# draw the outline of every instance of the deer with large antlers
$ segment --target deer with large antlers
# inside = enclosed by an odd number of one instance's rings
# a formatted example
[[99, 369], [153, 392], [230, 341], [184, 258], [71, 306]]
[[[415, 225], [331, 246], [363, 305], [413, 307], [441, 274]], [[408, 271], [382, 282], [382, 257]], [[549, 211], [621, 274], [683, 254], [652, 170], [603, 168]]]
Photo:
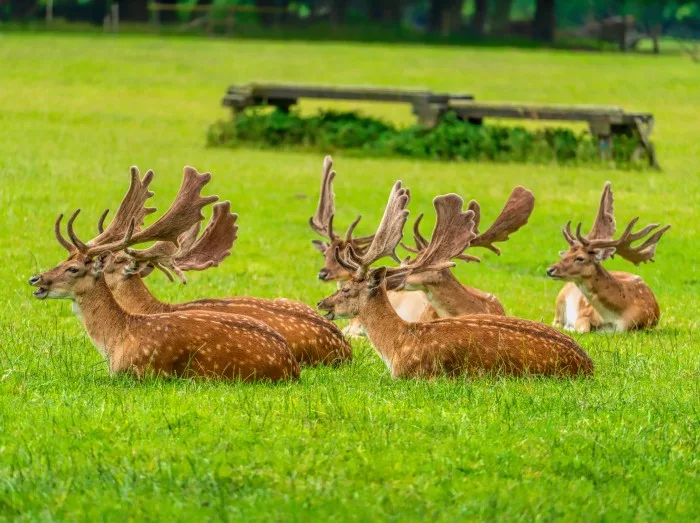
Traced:
[[[651, 224], [634, 233], [632, 231], [639, 218], [633, 218], [618, 239], [613, 239], [616, 232], [611, 184], [607, 182], [604, 187], [598, 211], [591, 231], [585, 237], [581, 232], [581, 222], [573, 234], [570, 222], [561, 230], [569, 246], [569, 250], [561, 252], [561, 260], [547, 269], [547, 274], [550, 278], [568, 281], [557, 297], [554, 325], [561, 328], [583, 332], [594, 330], [610, 330], [623, 331], [653, 327], [657, 324], [660, 316], [659, 306], [651, 290], [639, 276], [620, 271], [607, 271], [601, 263], [617, 254], [636, 265], [654, 260], [657, 244], [670, 225], [659, 228], [659, 224]], [[643, 243], [634, 248], [632, 244], [643, 239]]]
[[[222, 202], [215, 205], [211, 221], [200, 236], [200, 221], [180, 235], [178, 248], [172, 242], [158, 242], [147, 249], [141, 250], [126, 249], [110, 257], [105, 266], [105, 278], [115, 298], [126, 311], [136, 314], [157, 314], [196, 310], [238, 314], [253, 318], [266, 324], [284, 337], [298, 362], [305, 364], [339, 364], [352, 358], [351, 347], [335, 324], [322, 318], [316, 311], [302, 303], [286, 299], [266, 299], [250, 297], [236, 297], [212, 299], [202, 299], [184, 303], [166, 303], [158, 300], [150, 291], [143, 281], [154, 269], [159, 269], [171, 279], [174, 272], [184, 284], [186, 280], [184, 272], [196, 270], [200, 271], [219, 264], [228, 256], [237, 236], [237, 215], [230, 212], [230, 202]], [[106, 213], [100, 218], [100, 230]]]
[[[503, 307], [497, 298], [493, 295], [460, 283], [448, 267], [441, 270], [417, 271], [409, 275], [404, 288], [410, 290], [423, 290], [440, 317], [449, 317], [467, 314], [486, 314], [505, 315]], [[481, 213], [479, 203], [472, 200], [467, 207], [474, 213], [473, 230], [477, 235], [467, 244], [469, 248], [482, 247], [490, 250], [500, 256], [501, 251], [494, 243], [507, 241], [510, 235], [526, 224], [534, 208], [534, 195], [528, 190], [518, 186], [512, 192], [504, 208], [494, 222], [485, 232], [478, 234]], [[429, 241], [421, 235], [419, 228], [423, 215], [420, 213], [414, 224], [414, 236], [415, 248], [402, 244], [405, 249], [418, 254], [413, 263], [417, 262], [428, 252], [441, 252], [444, 257], [438, 262], [447, 262], [452, 259], [470, 262], [479, 262], [480, 258], [463, 252], [463, 244], [452, 243], [444, 249], [434, 243], [447, 241], [448, 237], [434, 238]]]
[[[352, 235], [362, 216], [357, 217], [351, 224], [347, 230], [344, 237], [339, 236], [334, 230], [333, 225], [335, 210], [335, 196], [333, 190], [333, 181], [336, 175], [331, 157], [327, 155], [324, 159], [319, 200], [315, 214], [309, 220], [309, 224], [312, 230], [328, 241], [312, 240], [312, 243], [324, 257], [324, 266], [318, 271], [318, 279], [326, 282], [335, 281], [339, 284], [352, 278], [352, 274], [336, 261], [335, 252], [336, 248], [343, 252], [349, 245], [358, 253], [363, 253], [373, 241], [374, 235], [358, 237]], [[421, 289], [389, 292], [389, 299], [392, 305], [403, 319], [410, 322], [423, 321], [439, 317]], [[365, 333], [357, 319], [353, 319], [343, 332], [349, 337], [364, 336]]]
[[149, 315], [135, 314], [125, 311], [114, 298], [103, 276], [106, 256], [137, 244], [154, 241], [171, 242], [177, 246], [181, 235], [203, 219], [201, 209], [216, 200], [217, 196], [203, 197], [199, 193], [212, 176], [208, 173], [199, 174], [194, 168], [186, 167], [181, 188], [173, 204], [163, 216], [150, 226], [143, 229], [144, 217], [156, 210], [145, 206], [145, 202], [153, 193], [147, 188], [154, 174], [149, 170], [142, 180], [137, 169], [131, 168], [132, 184], [112, 222], [94, 239], [86, 243], [79, 239], [73, 228], [77, 210], [66, 223], [70, 242], [61, 233], [61, 214], [56, 221], [54, 230], [57, 240], [69, 253], [68, 259], [52, 269], [31, 278], [30, 284], [39, 288], [33, 293], [38, 299], [53, 298], [70, 299], [90, 338], [106, 360], [111, 373], [129, 372], [138, 375], [221, 377], [246, 381], [264, 379], [270, 380], [295, 379], [299, 374], [299, 366], [283, 337], [265, 324], [247, 316], [193, 310]]
[[464, 251], [474, 236], [474, 211], [462, 212], [463, 200], [456, 194], [435, 197], [434, 204], [437, 214], [437, 222], [432, 236], [433, 240], [446, 237], [448, 241], [436, 241], [421, 253], [416, 263], [394, 268], [370, 268], [372, 263], [386, 256], [396, 258], [395, 249], [401, 240], [408, 213], [409, 192], [398, 181], [393, 187], [384, 215], [371, 244], [359, 255], [351, 244], [342, 252], [336, 246], [335, 255], [337, 260], [353, 277], [338, 291], [318, 304], [319, 308], [328, 312], [328, 318], [358, 317], [376, 350], [394, 377], [433, 377], [443, 373], [450, 375], [492, 373], [568, 376], [584, 375], [593, 373], [593, 363], [574, 340], [551, 327], [527, 320], [493, 315], [469, 315], [410, 324], [397, 315], [387, 298], [387, 289], [400, 288], [409, 274], [421, 270], [441, 270], [453, 265], [449, 260], [457, 245]]

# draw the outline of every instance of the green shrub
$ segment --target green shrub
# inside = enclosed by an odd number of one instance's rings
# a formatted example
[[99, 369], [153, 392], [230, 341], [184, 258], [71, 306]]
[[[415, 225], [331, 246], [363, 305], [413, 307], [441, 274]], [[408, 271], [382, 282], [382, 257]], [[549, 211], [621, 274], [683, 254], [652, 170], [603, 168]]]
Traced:
[[[403, 156], [428, 159], [445, 160], [510, 161], [547, 163], [554, 162], [562, 164], [602, 162], [596, 141], [588, 132], [577, 133], [565, 128], [546, 128], [532, 131], [519, 126], [477, 125], [460, 120], [455, 113], [447, 113], [434, 128], [428, 129], [416, 125], [400, 128], [374, 118], [365, 117], [353, 112], [322, 111], [313, 116], [303, 117], [294, 111], [287, 113], [277, 109], [252, 108], [237, 115], [232, 121], [214, 123], [208, 131], [208, 144], [214, 146], [231, 146], [248, 145], [299, 148], [329, 152], [341, 150], [368, 156]], [[632, 167], [632, 151], [638, 146], [638, 138], [631, 136], [617, 136], [614, 141], [613, 160], [617, 167]]]

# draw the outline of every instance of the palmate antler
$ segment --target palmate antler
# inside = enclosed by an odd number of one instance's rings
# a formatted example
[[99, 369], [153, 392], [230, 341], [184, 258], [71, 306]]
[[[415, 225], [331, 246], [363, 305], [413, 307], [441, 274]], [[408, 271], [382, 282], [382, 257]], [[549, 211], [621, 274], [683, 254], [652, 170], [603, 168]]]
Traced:
[[[604, 186], [595, 220], [590, 232], [585, 237], [590, 240], [605, 240], [614, 238], [616, 230], [616, 224], [614, 216], [614, 205], [613, 195], [610, 182], [606, 182]], [[571, 246], [578, 244], [577, 240], [571, 231], [571, 222], [568, 222], [562, 232], [567, 242]]]
[[200, 193], [202, 189], [211, 179], [211, 173], [200, 174], [193, 167], [185, 167], [182, 185], [173, 203], [163, 216], [146, 229], [140, 230], [144, 217], [156, 209], [144, 208], [145, 200], [154, 194], [146, 189], [153, 176], [152, 170], [147, 173], [143, 180], [139, 180], [138, 168], [131, 168], [132, 184], [112, 222], [99, 236], [85, 243], [78, 238], [73, 228], [73, 224], [80, 211], [75, 211], [68, 221], [67, 227], [70, 243], [65, 240], [60, 233], [61, 214], [55, 225], [55, 231], [58, 241], [72, 253], [79, 252], [90, 257], [107, 252], [117, 252], [135, 244], [153, 241], [162, 241], [171, 242], [177, 245], [181, 235], [204, 218], [201, 209], [217, 200], [218, 196], [201, 197]]
[[[141, 230], [146, 216], [156, 211], [155, 207], [146, 207], [145, 202], [155, 194], [148, 189], [154, 174], [152, 170], [148, 170], [141, 180], [138, 167], [132, 166], [130, 170], [130, 186], [109, 226], [105, 230], [104, 223], [108, 210], [102, 214], [98, 223], [99, 235], [85, 244], [77, 240], [83, 248], [106, 243], [117, 241], [124, 237], [133, 221], [135, 232]], [[54, 233], [60, 244], [71, 254], [79, 251], [78, 247], [64, 238], [60, 231], [60, 226], [63, 216], [61, 213], [54, 224]], [[70, 218], [74, 220], [79, 210]]]
[[344, 252], [340, 253], [340, 248], [336, 246], [335, 255], [336, 259], [341, 266], [353, 274], [355, 278], [362, 279], [367, 273], [372, 263], [384, 257], [390, 257], [396, 261], [400, 261], [395, 252], [396, 248], [403, 236], [403, 229], [409, 213], [406, 208], [410, 199], [410, 193], [408, 189], [402, 187], [402, 181], [397, 181], [393, 186], [383, 217], [371, 243], [362, 253], [358, 253], [351, 244], [347, 245]]
[[[487, 248], [500, 256], [501, 250], [493, 243], [507, 241], [510, 235], [526, 224], [534, 208], [534, 195], [528, 190], [518, 185], [512, 192], [502, 211], [485, 233], [478, 234], [478, 227], [481, 219], [480, 206], [475, 200], [470, 201], [467, 212], [471, 211], [472, 215], [474, 236], [472, 240], [464, 245], [462, 251], [453, 256], [452, 259], [479, 262], [481, 258], [462, 252], [468, 248], [475, 247]], [[414, 239], [417, 249], [412, 249], [404, 245], [407, 250], [420, 254], [426, 249], [430, 243], [420, 232], [419, 227], [423, 215], [421, 213], [414, 225]], [[455, 234], [454, 229], [450, 234]]]
[[433, 203], [437, 218], [430, 242], [424, 243], [425, 239], [423, 237], [416, 259], [403, 262], [410, 268], [412, 273], [442, 270], [456, 265], [450, 260], [462, 257], [463, 251], [467, 249], [476, 236], [475, 227], [476, 227], [474, 210], [469, 209], [462, 213], [463, 200], [458, 194], [448, 194], [434, 198]]
[[[328, 239], [331, 243], [341, 238], [333, 231], [333, 223], [335, 212], [335, 196], [333, 190], [333, 181], [336, 175], [336, 171], [332, 170], [333, 162], [331, 156], [326, 156], [324, 160], [321, 181], [321, 186], [318, 205], [315, 214], [309, 220], [310, 227], [318, 234]], [[345, 236], [345, 244], [353, 243], [355, 247], [360, 249], [371, 242], [374, 236], [372, 235], [363, 237], [353, 238], [353, 233], [362, 216], [358, 216], [351, 224], [347, 230]]]
[[179, 249], [169, 242], [158, 242], [148, 249], [140, 250], [134, 250], [127, 248], [125, 252], [135, 261], [129, 269], [134, 271], [137, 262], [147, 262], [165, 273], [168, 278], [173, 282], [172, 271], [176, 274], [182, 282], [186, 284], [186, 278], [183, 271], [195, 270], [199, 271], [218, 266], [231, 252], [232, 247], [237, 238], [238, 227], [236, 223], [238, 215], [230, 212], [231, 205], [228, 200], [214, 205], [212, 218], [202, 234], [198, 237], [201, 221], [179, 236]]
[[[671, 226], [667, 225], [659, 229], [659, 224], [649, 224], [634, 234], [632, 230], [638, 221], [639, 217], [634, 218], [627, 226], [621, 235], [617, 240], [613, 239], [616, 229], [616, 224], [614, 216], [613, 195], [610, 182], [605, 183], [595, 221], [591, 231], [584, 237], [581, 231], [582, 223], [577, 224], [575, 235], [571, 229], [571, 221], [567, 222], [562, 232], [571, 247], [579, 245], [589, 249], [597, 249], [600, 253], [599, 261], [604, 261], [616, 254], [636, 265], [647, 262], [653, 262], [657, 244], [662, 236]], [[632, 248], [632, 243], [641, 240], [657, 228], [641, 245]]]
[[659, 227], [659, 224], [651, 224], [644, 227], [636, 233], [632, 233], [632, 230], [638, 221], [639, 217], [635, 217], [627, 226], [621, 235], [617, 240], [612, 239], [602, 240], [591, 240], [581, 235], [581, 224], [577, 225], [576, 236], [579, 243], [585, 247], [591, 249], [599, 249], [606, 253], [603, 260], [616, 254], [636, 265], [650, 261], [653, 262], [657, 245], [661, 237], [671, 226], [667, 225], [657, 230], [640, 245], [636, 247], [632, 247], [632, 243], [640, 240]]

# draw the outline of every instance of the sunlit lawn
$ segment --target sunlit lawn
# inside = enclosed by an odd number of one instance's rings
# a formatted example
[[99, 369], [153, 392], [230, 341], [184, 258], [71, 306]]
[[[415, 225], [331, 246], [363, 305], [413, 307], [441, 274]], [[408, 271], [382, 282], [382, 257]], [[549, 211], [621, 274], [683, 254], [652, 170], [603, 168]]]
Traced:
[[[700, 192], [700, 68], [684, 57], [436, 47], [115, 37], [0, 34], [0, 197], [3, 209], [0, 317], [0, 515], [12, 519], [338, 519], [416, 519], [454, 521], [458, 518], [571, 520], [692, 519], [698, 515], [698, 294], [697, 203]], [[656, 293], [663, 312], [659, 329], [645, 333], [578, 337], [597, 365], [595, 379], [578, 381], [484, 379], [471, 381], [394, 382], [367, 342], [354, 343], [356, 360], [345, 368], [305, 370], [299, 383], [278, 386], [113, 379], [65, 302], [34, 301], [26, 278], [65, 257], [50, 231], [56, 214], [82, 208], [78, 231], [88, 238], [103, 207], [115, 208], [126, 187], [129, 165], [155, 169], [155, 204], [164, 209], [176, 191], [184, 164], [214, 173], [209, 190], [232, 202], [241, 226], [233, 255], [220, 268], [191, 276], [188, 286], [171, 284], [157, 274], [148, 279], [156, 295], [171, 300], [240, 294], [292, 297], [312, 304], [333, 290], [314, 278], [323, 260], [309, 243], [314, 237], [306, 223], [315, 206], [322, 155], [275, 151], [209, 149], [204, 146], [207, 125], [228, 115], [218, 104], [228, 84], [252, 80], [403, 86], [474, 93], [481, 100], [612, 104], [656, 114], [655, 143], [664, 172], [637, 172], [545, 165], [446, 163], [336, 156], [338, 227], [362, 212], [361, 234], [373, 231], [392, 182], [401, 178], [412, 191], [411, 213], [429, 212], [433, 196], [452, 191], [480, 201], [484, 222], [496, 216], [512, 187], [519, 183], [535, 192], [537, 204], [529, 225], [504, 245], [502, 258], [486, 253], [481, 264], [459, 267], [461, 281], [496, 294], [511, 314], [550, 323], [559, 284], [544, 278], [544, 269], [566, 245], [558, 229], [569, 219], [591, 221], [604, 180], [613, 181], [618, 225], [634, 217], [674, 224], [659, 246], [656, 263], [637, 268], [616, 259], [610, 267], [640, 273]], [[364, 105], [366, 111], [403, 122], [411, 121], [408, 106]]]

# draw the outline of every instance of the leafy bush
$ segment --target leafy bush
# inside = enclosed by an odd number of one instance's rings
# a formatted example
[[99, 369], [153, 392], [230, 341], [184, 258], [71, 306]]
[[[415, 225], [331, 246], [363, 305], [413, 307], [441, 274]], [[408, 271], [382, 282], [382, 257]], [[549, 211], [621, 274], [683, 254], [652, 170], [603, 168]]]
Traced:
[[[277, 109], [253, 108], [237, 115], [232, 121], [214, 123], [208, 131], [208, 145], [236, 147], [243, 144], [276, 147], [292, 147], [330, 152], [341, 150], [363, 155], [384, 156], [405, 156], [425, 159], [537, 162], [555, 162], [563, 164], [601, 162], [599, 151], [594, 138], [588, 132], [576, 133], [566, 128], [546, 128], [538, 130], [529, 130], [519, 126], [477, 125], [460, 120], [455, 113], [447, 113], [434, 128], [429, 129], [415, 125], [400, 129], [388, 123], [351, 112], [324, 111], [305, 118], [294, 111], [287, 113]], [[617, 136], [613, 150], [613, 160], [617, 166], [631, 167], [632, 153], [638, 144], [637, 137]]]

